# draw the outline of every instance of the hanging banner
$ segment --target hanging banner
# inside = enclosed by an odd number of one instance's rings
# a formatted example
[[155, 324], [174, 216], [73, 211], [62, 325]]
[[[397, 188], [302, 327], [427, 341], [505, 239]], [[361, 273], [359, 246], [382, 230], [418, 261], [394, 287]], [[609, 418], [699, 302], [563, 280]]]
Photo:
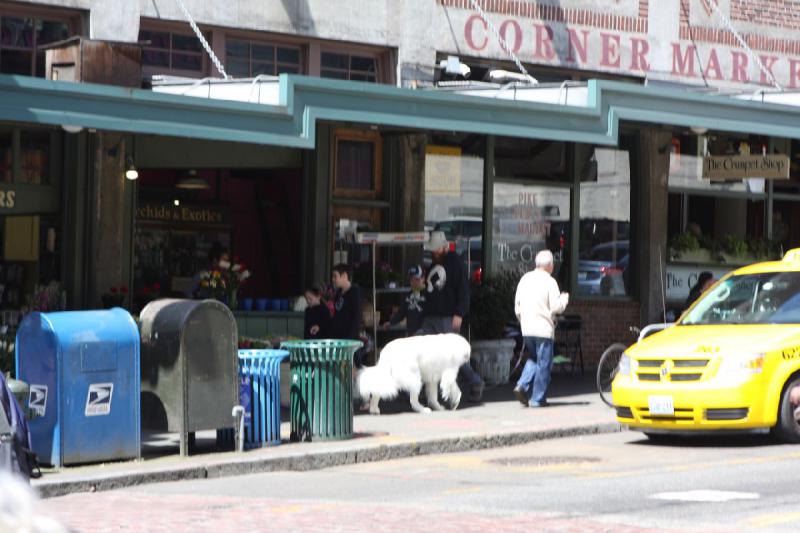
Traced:
[[789, 179], [790, 161], [788, 155], [776, 154], [770, 155], [740, 155], [718, 156], [706, 156], [703, 161], [703, 178], [714, 180], [739, 180], [751, 178], [782, 179]]

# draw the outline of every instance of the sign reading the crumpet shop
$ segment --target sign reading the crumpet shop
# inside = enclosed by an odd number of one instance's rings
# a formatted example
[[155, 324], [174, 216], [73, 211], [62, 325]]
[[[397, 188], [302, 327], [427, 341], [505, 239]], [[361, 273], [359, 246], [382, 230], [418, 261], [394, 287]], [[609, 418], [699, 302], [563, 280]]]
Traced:
[[790, 161], [788, 155], [775, 154], [771, 155], [740, 155], [718, 156], [706, 156], [703, 161], [703, 178], [715, 180], [738, 180], [752, 178], [783, 179], [789, 179], [789, 173]]
[[229, 219], [227, 208], [216, 206], [178, 206], [162, 204], [144, 204], [139, 206], [137, 213], [138, 220], [141, 222], [155, 222], [174, 223], [215, 225], [228, 223]]

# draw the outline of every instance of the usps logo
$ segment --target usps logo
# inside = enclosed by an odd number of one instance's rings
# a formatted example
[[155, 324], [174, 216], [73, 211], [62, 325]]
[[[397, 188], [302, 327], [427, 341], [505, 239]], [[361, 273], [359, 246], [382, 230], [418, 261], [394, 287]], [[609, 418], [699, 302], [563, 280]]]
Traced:
[[40, 417], [44, 417], [46, 412], [46, 408], [48, 388], [47, 385], [31, 384], [30, 388], [28, 405], [30, 410], [37, 414]]
[[95, 416], [106, 415], [110, 414], [113, 389], [113, 383], [102, 383], [98, 384], [90, 384], [89, 387], [85, 411], [85, 416]]

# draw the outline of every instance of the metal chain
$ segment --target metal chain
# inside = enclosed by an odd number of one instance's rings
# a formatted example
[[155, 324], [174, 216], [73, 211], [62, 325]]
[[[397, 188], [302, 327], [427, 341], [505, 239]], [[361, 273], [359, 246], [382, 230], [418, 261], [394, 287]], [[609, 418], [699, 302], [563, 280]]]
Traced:
[[712, 1], [707, 2], [712, 8], [716, 14], [720, 17], [727, 28], [731, 31], [738, 42], [744, 48], [747, 53], [758, 65], [761, 71], [765, 76], [779, 91], [783, 91], [783, 89], [777, 81], [772, 73], [766, 68], [761, 60], [749, 46], [739, 33], [733, 26], [731, 22], [725, 14], [720, 9], [716, 1], [710, 0]]
[[532, 83], [537, 83], [535, 79], [527, 71], [515, 53], [510, 48], [493, 23], [489, 19], [486, 13], [479, 4], [477, 0], [470, 0], [471, 4], [491, 30], [495, 37], [502, 47], [510, 56], [522, 74]]
[[211, 48], [209, 44], [196, 24], [182, 0], [176, 0], [185, 17], [206, 51], [209, 55], [214, 65], [223, 78], [227, 80], [229, 77], [226, 73], [220, 61]]

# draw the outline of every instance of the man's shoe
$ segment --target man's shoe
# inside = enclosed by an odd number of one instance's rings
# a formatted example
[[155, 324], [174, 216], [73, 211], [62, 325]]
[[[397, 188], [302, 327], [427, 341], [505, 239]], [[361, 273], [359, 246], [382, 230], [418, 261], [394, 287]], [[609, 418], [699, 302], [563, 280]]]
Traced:
[[536, 408], [545, 407], [548, 405], [546, 401], [541, 403], [536, 401], [530, 400], [527, 405], [532, 408]]
[[483, 381], [477, 384], [472, 386], [470, 398], [472, 402], [480, 402], [481, 400], [485, 385]]
[[519, 387], [515, 387], [513, 390], [513, 393], [515, 397], [523, 406], [527, 406], [528, 404], [528, 400], [524, 391], [524, 390]]

